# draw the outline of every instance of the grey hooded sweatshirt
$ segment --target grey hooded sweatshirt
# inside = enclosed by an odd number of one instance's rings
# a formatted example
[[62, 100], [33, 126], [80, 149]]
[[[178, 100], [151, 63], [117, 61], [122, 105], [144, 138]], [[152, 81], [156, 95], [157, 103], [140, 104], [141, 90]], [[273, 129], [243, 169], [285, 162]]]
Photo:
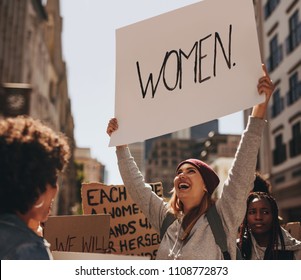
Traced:
[[[227, 238], [228, 250], [232, 259], [236, 259], [236, 241], [238, 229], [244, 217], [246, 209], [246, 200], [252, 188], [254, 180], [258, 150], [260, 145], [262, 132], [265, 125], [265, 121], [258, 118], [250, 117], [246, 128], [242, 135], [240, 143], [223, 189], [222, 197], [216, 201], [216, 207], [222, 221]], [[192, 229], [188, 237], [182, 242], [180, 238], [183, 231], [181, 224], [182, 218], [175, 220], [167, 230], [161, 241], [157, 254], [156, 259], [181, 259], [190, 260], [194, 259], [215, 260], [223, 260], [223, 255], [219, 247], [215, 242], [214, 237], [207, 219], [206, 214], [204, 214], [198, 220]], [[127, 147], [121, 146], [116, 149], [118, 161], [119, 170], [124, 183], [132, 198], [136, 202], [155, 230], [159, 232], [160, 228], [168, 210], [168, 205], [162, 199], [152, 192], [151, 188], [145, 181]]]

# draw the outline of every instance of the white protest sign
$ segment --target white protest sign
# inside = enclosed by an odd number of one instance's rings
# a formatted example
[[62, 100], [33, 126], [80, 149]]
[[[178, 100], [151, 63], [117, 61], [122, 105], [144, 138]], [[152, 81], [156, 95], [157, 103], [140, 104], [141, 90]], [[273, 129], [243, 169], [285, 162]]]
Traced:
[[253, 4], [253, 0], [205, 0], [116, 30], [116, 74], [115, 115], [119, 123], [119, 129], [111, 135], [110, 146], [122, 145], [141, 141], [189, 127], [248, 108], [264, 100], [257, 92], [258, 79], [262, 76], [262, 71]]

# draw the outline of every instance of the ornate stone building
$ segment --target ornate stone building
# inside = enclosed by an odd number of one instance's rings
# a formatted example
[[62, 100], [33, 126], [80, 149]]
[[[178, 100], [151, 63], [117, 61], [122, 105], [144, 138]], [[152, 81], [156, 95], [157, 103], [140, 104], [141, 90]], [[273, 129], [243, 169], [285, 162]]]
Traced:
[[[41, 120], [55, 130], [63, 132], [68, 136], [72, 150], [76, 147], [73, 133], [74, 125], [69, 96], [65, 62], [63, 61], [61, 41], [62, 23], [60, 12], [59, 0], [50, 0], [44, 5], [41, 0], [0, 0], [0, 118], [25, 114]], [[71, 208], [75, 201], [74, 189], [75, 183], [75, 168], [72, 156], [66, 172], [59, 178], [60, 192], [54, 210], [55, 214], [71, 214]]]

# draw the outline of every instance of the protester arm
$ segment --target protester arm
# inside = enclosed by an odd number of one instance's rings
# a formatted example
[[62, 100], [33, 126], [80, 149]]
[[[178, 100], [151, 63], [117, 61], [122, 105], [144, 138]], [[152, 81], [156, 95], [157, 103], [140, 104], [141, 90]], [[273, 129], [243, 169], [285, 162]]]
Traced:
[[150, 185], [145, 183], [144, 177], [139, 170], [135, 162], [133, 157], [131, 156], [129, 148], [126, 146], [119, 146], [116, 150], [118, 161], [119, 170], [123, 181], [131, 197], [140, 208], [151, 224], [159, 232], [160, 226], [167, 211], [166, 204], [163, 199], [156, 195], [152, 190]]

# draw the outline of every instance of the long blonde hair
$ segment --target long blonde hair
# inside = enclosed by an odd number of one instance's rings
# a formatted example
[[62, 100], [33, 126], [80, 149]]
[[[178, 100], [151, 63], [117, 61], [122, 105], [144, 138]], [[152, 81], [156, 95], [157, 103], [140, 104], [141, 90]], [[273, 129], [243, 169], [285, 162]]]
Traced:
[[[184, 231], [184, 233], [181, 239], [184, 240], [187, 238], [191, 230], [199, 218], [205, 213], [206, 213], [210, 206], [214, 205], [214, 201], [209, 193], [206, 191], [199, 205], [193, 208], [187, 213], [185, 215], [182, 222], [182, 227]], [[174, 189], [172, 191], [172, 196], [168, 204], [169, 207], [171, 212], [177, 217], [181, 216], [185, 207], [178, 197]]]

